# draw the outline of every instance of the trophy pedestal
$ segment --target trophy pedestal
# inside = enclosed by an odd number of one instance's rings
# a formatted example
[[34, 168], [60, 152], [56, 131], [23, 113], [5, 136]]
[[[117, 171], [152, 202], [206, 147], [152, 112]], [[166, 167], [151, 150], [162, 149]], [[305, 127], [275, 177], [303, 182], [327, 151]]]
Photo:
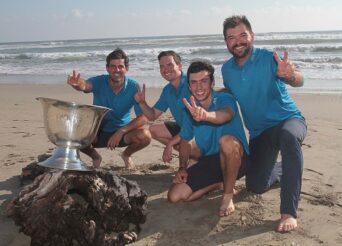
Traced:
[[53, 155], [46, 160], [42, 162], [39, 162], [38, 165], [50, 168], [54, 168], [66, 170], [83, 171], [90, 171], [93, 169], [89, 167], [80, 159], [79, 149], [71, 148], [57, 147], [54, 152]]

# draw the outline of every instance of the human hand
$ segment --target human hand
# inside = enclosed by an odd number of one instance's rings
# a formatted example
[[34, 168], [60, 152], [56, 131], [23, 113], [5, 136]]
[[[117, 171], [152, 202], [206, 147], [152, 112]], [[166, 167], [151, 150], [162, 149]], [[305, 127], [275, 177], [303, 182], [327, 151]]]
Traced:
[[205, 109], [201, 107], [196, 105], [195, 99], [192, 95], [190, 98], [190, 103], [184, 98], [183, 97], [183, 102], [191, 114], [193, 119], [196, 121], [206, 121], [208, 114], [208, 113]]
[[295, 66], [289, 61], [288, 60], [288, 50], [286, 49], [284, 53], [284, 56], [282, 61], [279, 56], [275, 50], [274, 49], [273, 55], [274, 53], [274, 57], [278, 65], [277, 74], [278, 77], [283, 78], [287, 81], [291, 83], [292, 82], [294, 82], [295, 78]]
[[172, 159], [172, 147], [174, 146], [167, 144], [165, 148], [164, 149], [162, 159], [165, 163], [170, 163], [170, 162]]
[[187, 169], [180, 169], [176, 174], [173, 180], [173, 183], [178, 184], [185, 183], [187, 182], [187, 178], [188, 174], [186, 170]]
[[134, 97], [135, 101], [140, 104], [141, 103], [145, 103], [145, 85], [144, 83], [141, 91], [139, 85], [137, 85], [137, 91]]
[[79, 90], [84, 91], [86, 86], [86, 81], [80, 78], [80, 73], [77, 73], [74, 69], [73, 72], [71, 75], [68, 75], [67, 84], [71, 85], [71, 86], [77, 90]]
[[118, 130], [112, 135], [108, 141], [107, 146], [110, 150], [114, 150], [119, 144], [124, 134], [124, 132], [119, 129], [120, 130]]

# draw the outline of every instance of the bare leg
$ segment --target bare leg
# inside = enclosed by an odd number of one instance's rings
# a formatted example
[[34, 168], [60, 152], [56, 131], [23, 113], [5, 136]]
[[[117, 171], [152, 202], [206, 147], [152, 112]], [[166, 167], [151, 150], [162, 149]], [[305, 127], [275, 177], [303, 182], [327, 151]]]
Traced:
[[130, 132], [124, 136], [125, 140], [125, 141], [128, 145], [128, 147], [123, 151], [121, 156], [125, 164], [126, 168], [131, 169], [135, 168], [135, 166], [131, 158], [132, 154], [142, 149], [147, 146], [150, 142], [151, 141], [151, 137], [150, 133], [147, 129], [141, 128], [138, 129]]
[[191, 188], [185, 183], [181, 183], [183, 184], [173, 184], [169, 190], [168, 193], [168, 201], [173, 203], [180, 202], [188, 202], [196, 200], [200, 198], [204, 195], [209, 192], [220, 188], [220, 183], [214, 184], [206, 187], [195, 192], [192, 192]]
[[85, 153], [87, 155], [92, 158], [93, 163], [93, 167], [96, 168], [98, 168], [100, 166], [102, 159], [101, 155], [93, 148], [93, 147], [89, 146], [83, 149], [81, 149], [81, 152]]
[[243, 152], [243, 148], [241, 144], [235, 137], [228, 135], [223, 135], [220, 140], [220, 156], [221, 166], [223, 177], [223, 190], [224, 190], [222, 199], [219, 211], [219, 216], [227, 216], [231, 214], [235, 211], [235, 207], [233, 201], [234, 188], [236, 180], [241, 163]]
[[[152, 138], [156, 140], [164, 145], [168, 145], [167, 144], [173, 137], [165, 125], [166, 124], [157, 124], [150, 126], [149, 130], [150, 130]], [[191, 149], [190, 158], [196, 160], [198, 160], [201, 155], [201, 154], [198, 148], [195, 143], [195, 141], [191, 141]], [[172, 147], [177, 151], [179, 151], [179, 145], [177, 144]]]
[[297, 228], [298, 227], [296, 218], [288, 214], [281, 214], [281, 217], [280, 222], [277, 229], [278, 232], [282, 232], [284, 233], [289, 232]]
[[152, 138], [165, 145], [173, 138], [172, 136], [164, 124], [157, 124], [150, 126], [149, 131], [150, 129], [151, 136]]

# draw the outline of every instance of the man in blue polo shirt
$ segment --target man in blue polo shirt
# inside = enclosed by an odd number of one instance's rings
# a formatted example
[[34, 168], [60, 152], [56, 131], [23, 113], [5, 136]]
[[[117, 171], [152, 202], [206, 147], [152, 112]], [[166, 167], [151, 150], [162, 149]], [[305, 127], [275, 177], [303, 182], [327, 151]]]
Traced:
[[[175, 176], [173, 183], [168, 193], [168, 198], [169, 202], [191, 201], [199, 198], [209, 191], [223, 187], [223, 195], [219, 211], [219, 216], [226, 216], [232, 213], [235, 209], [233, 201], [233, 192], [236, 179], [244, 175], [244, 171], [246, 163], [246, 154], [248, 154], [248, 146], [242, 123], [235, 99], [227, 93], [213, 91], [214, 81], [214, 67], [206, 61], [197, 61], [190, 64], [187, 72], [189, 87], [192, 94], [190, 98], [191, 105], [185, 98], [183, 101], [187, 109], [184, 113], [182, 127], [180, 133], [181, 140], [180, 143], [179, 169]], [[191, 146], [194, 146], [201, 155], [198, 162], [188, 168], [188, 164], [191, 150]]]
[[[250, 135], [249, 147], [250, 151], [250, 167], [246, 174], [246, 185], [248, 190], [257, 193], [262, 193], [268, 190], [275, 181], [281, 181], [281, 199], [280, 210], [281, 216], [277, 231], [286, 232], [294, 230], [297, 226], [297, 210], [301, 187], [301, 182], [303, 166], [303, 158], [301, 145], [306, 135], [307, 129], [304, 118], [293, 100], [288, 94], [286, 85], [297, 87], [303, 85], [303, 77], [288, 60], [288, 54], [286, 50], [282, 61], [276, 52], [253, 47], [254, 35], [250, 24], [245, 16], [232, 16], [224, 21], [223, 32], [227, 48], [233, 56], [222, 67], [222, 73], [225, 87], [232, 93], [239, 103], [244, 121]], [[280, 150], [282, 162], [275, 163]]]
[[[150, 143], [151, 139], [149, 131], [143, 128], [148, 119], [143, 115], [139, 106], [135, 101], [134, 96], [139, 85], [136, 81], [126, 76], [129, 66], [129, 59], [122, 49], [118, 48], [108, 55], [106, 59], [106, 69], [109, 75], [102, 75], [90, 78], [87, 80], [82, 79], [79, 74], [74, 71], [72, 75], [69, 75], [67, 83], [71, 85], [74, 89], [88, 93], [93, 92], [93, 104], [110, 108], [113, 110], [106, 114], [100, 126], [96, 139], [92, 145], [81, 150], [84, 153], [91, 157], [95, 168], [99, 167], [103, 157], [94, 149], [106, 147], [112, 150], [118, 147], [128, 147], [122, 152], [121, 156], [125, 164], [126, 168], [134, 168], [134, 164], [131, 158], [132, 154], [145, 147]], [[131, 110], [133, 106], [137, 117], [131, 120]]]
[[[187, 77], [183, 74], [182, 69], [181, 58], [175, 51], [170, 50], [166, 51], [162, 51], [158, 56], [160, 72], [163, 78], [169, 82], [163, 89], [159, 99], [152, 108], [146, 103], [145, 96], [145, 85], [143, 85], [142, 91], [136, 94], [136, 100], [139, 104], [145, 116], [151, 121], [156, 120], [161, 114], [169, 109], [175, 121], [166, 121], [161, 124], [154, 124], [149, 129], [153, 138], [165, 145], [162, 158], [164, 162], [170, 162], [173, 148], [177, 150], [180, 140], [179, 133], [182, 120], [182, 114], [185, 108], [182, 99], [190, 97], [190, 92], [187, 83]], [[200, 155], [194, 149], [190, 155], [195, 158]]]

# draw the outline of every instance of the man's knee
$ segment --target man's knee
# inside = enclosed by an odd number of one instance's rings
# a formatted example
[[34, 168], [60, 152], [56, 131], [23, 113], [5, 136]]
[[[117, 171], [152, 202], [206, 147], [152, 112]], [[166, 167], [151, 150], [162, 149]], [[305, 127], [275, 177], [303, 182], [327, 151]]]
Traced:
[[191, 189], [185, 184], [173, 184], [171, 188], [169, 190], [167, 196], [169, 202], [174, 203], [187, 201], [187, 200], [190, 196], [192, 193]]
[[148, 145], [151, 141], [151, 135], [150, 130], [142, 128], [144, 129], [139, 129], [135, 134], [135, 142], [140, 143], [146, 145]]
[[219, 141], [220, 147], [220, 151], [224, 153], [224, 154], [228, 156], [237, 155], [242, 156], [243, 150], [241, 143], [233, 136], [229, 135], [225, 135], [221, 137]]
[[179, 192], [175, 191], [172, 189], [171, 189], [168, 191], [167, 198], [170, 203], [175, 203], [183, 201], [182, 198], [181, 194]]
[[160, 136], [160, 130], [161, 130], [159, 125], [151, 125], [149, 128], [149, 130], [150, 134], [153, 139], [158, 139]]
[[285, 146], [291, 147], [292, 146], [300, 146], [301, 144], [299, 139], [291, 132], [287, 130], [282, 130], [281, 135], [280, 134], [281, 143]]
[[251, 175], [247, 173], [246, 176], [246, 187], [247, 191], [249, 191], [258, 194], [262, 194], [266, 192], [269, 188], [267, 182], [263, 182], [262, 179], [259, 178], [255, 176]]

